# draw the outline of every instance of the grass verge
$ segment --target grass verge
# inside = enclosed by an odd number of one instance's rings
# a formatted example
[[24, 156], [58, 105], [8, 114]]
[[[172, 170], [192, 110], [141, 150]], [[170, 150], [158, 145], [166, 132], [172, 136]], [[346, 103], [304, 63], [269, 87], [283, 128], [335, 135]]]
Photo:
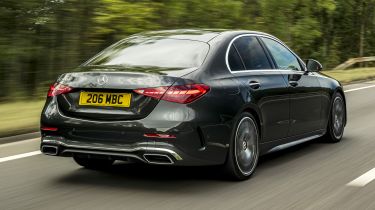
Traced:
[[36, 131], [39, 129], [39, 125], [40, 115], [44, 104], [44, 100], [42, 101], [30, 101], [22, 102], [24, 101], [12, 102], [0, 104], [0, 137], [2, 137], [20, 134]]
[[334, 78], [340, 81], [341, 83], [346, 84], [351, 83], [356, 81], [371, 80], [375, 79], [375, 68], [355, 68], [357, 69], [339, 70], [335, 70], [323, 71], [322, 73], [329, 76]]

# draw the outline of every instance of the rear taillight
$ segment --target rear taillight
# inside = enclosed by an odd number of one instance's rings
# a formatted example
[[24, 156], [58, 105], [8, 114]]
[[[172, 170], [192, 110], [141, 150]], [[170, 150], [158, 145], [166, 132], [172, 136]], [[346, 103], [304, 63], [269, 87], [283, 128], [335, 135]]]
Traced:
[[157, 87], [155, 88], [145, 88], [135, 89], [134, 92], [135, 92], [142, 95], [148, 96], [153, 98], [160, 99], [168, 89], [168, 87]]
[[51, 97], [56, 96], [62, 94], [68, 93], [72, 91], [73, 89], [73, 88], [62, 84], [56, 83], [52, 85], [51, 84], [47, 95], [47, 97]]
[[192, 102], [196, 100], [202, 96], [210, 90], [209, 86], [202, 84], [190, 84], [186, 85], [180, 85], [168, 87], [145, 88], [142, 88], [134, 90], [136, 93], [154, 98], [172, 102], [181, 103], [185, 104], [188, 103]]

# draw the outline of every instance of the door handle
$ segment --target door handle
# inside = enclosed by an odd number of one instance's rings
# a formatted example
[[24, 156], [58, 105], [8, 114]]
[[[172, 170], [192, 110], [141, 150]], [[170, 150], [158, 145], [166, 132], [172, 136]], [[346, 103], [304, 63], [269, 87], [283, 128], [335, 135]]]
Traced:
[[255, 81], [250, 81], [249, 84], [250, 88], [255, 89], [259, 89], [261, 86], [259, 82]]
[[293, 80], [289, 81], [289, 85], [293, 87], [294, 87], [298, 86], [298, 82], [296, 81], [291, 81]]

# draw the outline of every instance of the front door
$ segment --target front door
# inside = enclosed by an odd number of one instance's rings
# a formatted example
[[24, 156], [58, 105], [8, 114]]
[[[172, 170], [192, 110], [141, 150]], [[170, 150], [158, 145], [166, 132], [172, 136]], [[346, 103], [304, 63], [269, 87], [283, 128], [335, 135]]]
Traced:
[[321, 105], [322, 101], [319, 82], [314, 73], [309, 73], [304, 70], [299, 59], [287, 48], [283, 45], [275, 40], [267, 38], [263, 38], [261, 39], [271, 54], [280, 72], [283, 76], [289, 87], [288, 87], [290, 98], [290, 126], [288, 136], [296, 136], [309, 133], [320, 129], [321, 125]]

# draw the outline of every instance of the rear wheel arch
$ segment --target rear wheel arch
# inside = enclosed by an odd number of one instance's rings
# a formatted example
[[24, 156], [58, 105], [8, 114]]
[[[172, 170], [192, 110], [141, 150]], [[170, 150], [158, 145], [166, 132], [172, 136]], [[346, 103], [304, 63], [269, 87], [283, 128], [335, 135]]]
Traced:
[[[241, 109], [240, 110], [233, 118], [232, 130], [230, 135], [232, 136], [235, 129], [236, 124], [238, 119], [240, 115], [244, 113], [248, 113], [252, 115], [255, 119], [256, 125], [258, 129], [259, 140], [261, 143], [262, 135], [262, 119], [259, 111], [257, 111], [256, 106], [255, 108], [252, 104]], [[229, 144], [230, 146], [230, 142], [229, 140]]]
[[262, 119], [260, 114], [258, 110], [257, 112], [256, 109], [251, 107], [248, 107], [244, 109], [241, 113], [246, 112], [251, 114], [255, 119], [256, 123], [258, 127], [258, 130], [260, 139], [262, 139]]

